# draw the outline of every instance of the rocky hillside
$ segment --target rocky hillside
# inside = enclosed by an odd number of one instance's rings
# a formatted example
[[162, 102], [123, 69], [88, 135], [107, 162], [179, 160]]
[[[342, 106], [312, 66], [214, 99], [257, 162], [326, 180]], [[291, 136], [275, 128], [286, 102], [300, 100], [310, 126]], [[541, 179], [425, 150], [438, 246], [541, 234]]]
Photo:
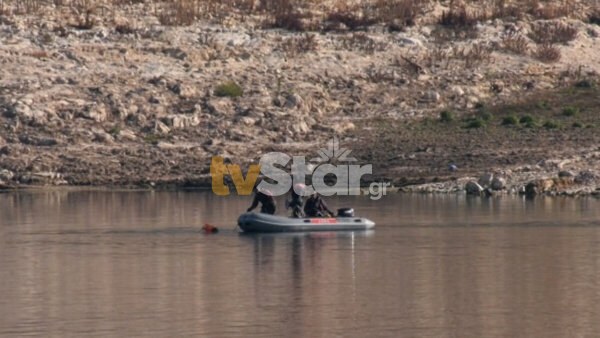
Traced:
[[[541, 3], [536, 1], [445, 2], [412, 0], [384, 1], [225, 1], [203, 0], [89, 1], [83, 0], [25, 1], [0, 1], [0, 187], [47, 184], [140, 186], [157, 185], [193, 186], [207, 185], [210, 156], [221, 155], [239, 164], [253, 162], [263, 151], [275, 150], [314, 154], [313, 149], [333, 135], [343, 135], [348, 148], [356, 148], [361, 160], [370, 160], [383, 149], [393, 149], [396, 153], [373, 164], [380, 178], [420, 183], [518, 166], [536, 166], [540, 157], [520, 157], [512, 162], [482, 160], [462, 174], [434, 172], [414, 168], [446, 168], [446, 161], [457, 161], [472, 150], [460, 144], [419, 133], [412, 123], [437, 120], [441, 112], [450, 112], [454, 120], [469, 119], [486, 107], [508, 107], [518, 98], [539, 97], [565, 88], [569, 100], [568, 88], [589, 88], [592, 97], [600, 69], [600, 11], [590, 3], [574, 1]], [[511, 135], [482, 124], [477, 128], [480, 140], [492, 140], [505, 150], [520, 147]], [[542, 155], [550, 145], [558, 157], [580, 156], [571, 152], [575, 147], [541, 142], [537, 150]], [[580, 113], [587, 117], [584, 130], [598, 130], [598, 108], [591, 107]], [[428, 147], [439, 150], [440, 155], [411, 166], [409, 159]], [[435, 134], [460, 137], [463, 125], [441, 125]], [[577, 129], [560, 127], [553, 131], [556, 135], [581, 134]], [[547, 128], [527, 129], [535, 136], [549, 133]], [[587, 149], [599, 145], [594, 137], [585, 139]], [[413, 147], [404, 147], [405, 139], [420, 141]], [[497, 117], [505, 113], [497, 108], [489, 108]], [[454, 144], [453, 151], [437, 145]]]

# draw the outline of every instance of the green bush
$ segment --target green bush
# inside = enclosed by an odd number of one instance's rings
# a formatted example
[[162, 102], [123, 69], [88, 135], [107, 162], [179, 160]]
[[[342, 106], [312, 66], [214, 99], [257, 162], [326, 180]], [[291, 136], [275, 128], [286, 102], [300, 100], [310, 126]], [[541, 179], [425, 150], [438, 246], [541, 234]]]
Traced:
[[556, 129], [560, 126], [555, 121], [549, 120], [550, 121], [546, 121], [543, 125], [544, 128], [549, 129]]
[[579, 109], [575, 107], [569, 106], [564, 108], [563, 109], [563, 115], [566, 116], [571, 117], [576, 115], [579, 113]]
[[440, 114], [440, 121], [445, 122], [450, 122], [454, 120], [453, 113], [450, 111], [442, 111]]
[[574, 84], [574, 87], [579, 88], [594, 88], [595, 86], [595, 82], [591, 80], [584, 79], [579, 81]]
[[217, 96], [222, 97], [239, 97], [243, 95], [243, 90], [239, 85], [232, 81], [228, 81], [219, 85], [215, 88], [214, 94]]
[[502, 125], [508, 126], [509, 125], [517, 125], [519, 122], [518, 118], [516, 116], [512, 115], [511, 115], [503, 118], [502, 123]]
[[583, 128], [583, 124], [579, 122], [574, 122], [572, 125], [573, 128]]
[[483, 120], [479, 118], [475, 118], [468, 121], [465, 127], [468, 129], [475, 129], [479, 128], [484, 127], [485, 124]]
[[530, 115], [522, 115], [519, 121], [522, 124], [530, 124], [535, 123], [535, 119]]

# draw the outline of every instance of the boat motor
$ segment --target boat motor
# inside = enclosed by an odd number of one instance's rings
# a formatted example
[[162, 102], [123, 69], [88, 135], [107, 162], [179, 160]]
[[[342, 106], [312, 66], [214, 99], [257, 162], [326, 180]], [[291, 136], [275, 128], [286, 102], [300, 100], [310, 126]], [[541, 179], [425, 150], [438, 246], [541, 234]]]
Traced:
[[337, 217], [354, 217], [354, 212], [353, 208], [339, 208], [337, 212]]

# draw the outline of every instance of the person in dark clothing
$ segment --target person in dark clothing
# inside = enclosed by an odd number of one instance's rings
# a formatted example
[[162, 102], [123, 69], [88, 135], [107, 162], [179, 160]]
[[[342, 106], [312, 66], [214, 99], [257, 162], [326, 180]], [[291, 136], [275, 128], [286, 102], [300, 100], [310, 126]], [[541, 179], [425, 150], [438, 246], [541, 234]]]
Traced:
[[305, 187], [304, 184], [299, 183], [294, 186], [291, 191], [291, 199], [288, 203], [288, 207], [292, 209], [292, 217], [297, 218], [304, 218], [304, 213], [302, 209], [303, 207], [303, 198], [296, 191], [302, 192]]
[[324, 217], [329, 216], [333, 217], [335, 214], [330, 210], [325, 202], [322, 198], [318, 193], [314, 193], [306, 202], [304, 207], [304, 211], [307, 217]]
[[269, 191], [257, 189], [255, 193], [253, 201], [251, 205], [247, 210], [248, 213], [257, 207], [260, 202], [261, 205], [261, 213], [264, 213], [273, 215], [276, 210], [276, 206], [275, 201]]

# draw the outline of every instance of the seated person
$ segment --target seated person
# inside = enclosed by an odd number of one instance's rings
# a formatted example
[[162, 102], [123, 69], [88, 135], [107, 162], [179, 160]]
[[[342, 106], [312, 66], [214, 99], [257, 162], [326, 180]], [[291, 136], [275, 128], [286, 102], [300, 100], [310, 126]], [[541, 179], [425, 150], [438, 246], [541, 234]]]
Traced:
[[292, 209], [292, 217], [297, 218], [302, 218], [305, 216], [303, 210], [302, 210], [304, 202], [303, 201], [303, 197], [300, 195], [305, 188], [305, 184], [298, 183], [292, 188], [291, 193], [291, 199], [288, 203], [288, 207]]
[[319, 194], [315, 192], [314, 194], [310, 196], [306, 203], [304, 207], [304, 212], [307, 217], [324, 217], [329, 216], [334, 217], [335, 215], [328, 207], [325, 202]]

